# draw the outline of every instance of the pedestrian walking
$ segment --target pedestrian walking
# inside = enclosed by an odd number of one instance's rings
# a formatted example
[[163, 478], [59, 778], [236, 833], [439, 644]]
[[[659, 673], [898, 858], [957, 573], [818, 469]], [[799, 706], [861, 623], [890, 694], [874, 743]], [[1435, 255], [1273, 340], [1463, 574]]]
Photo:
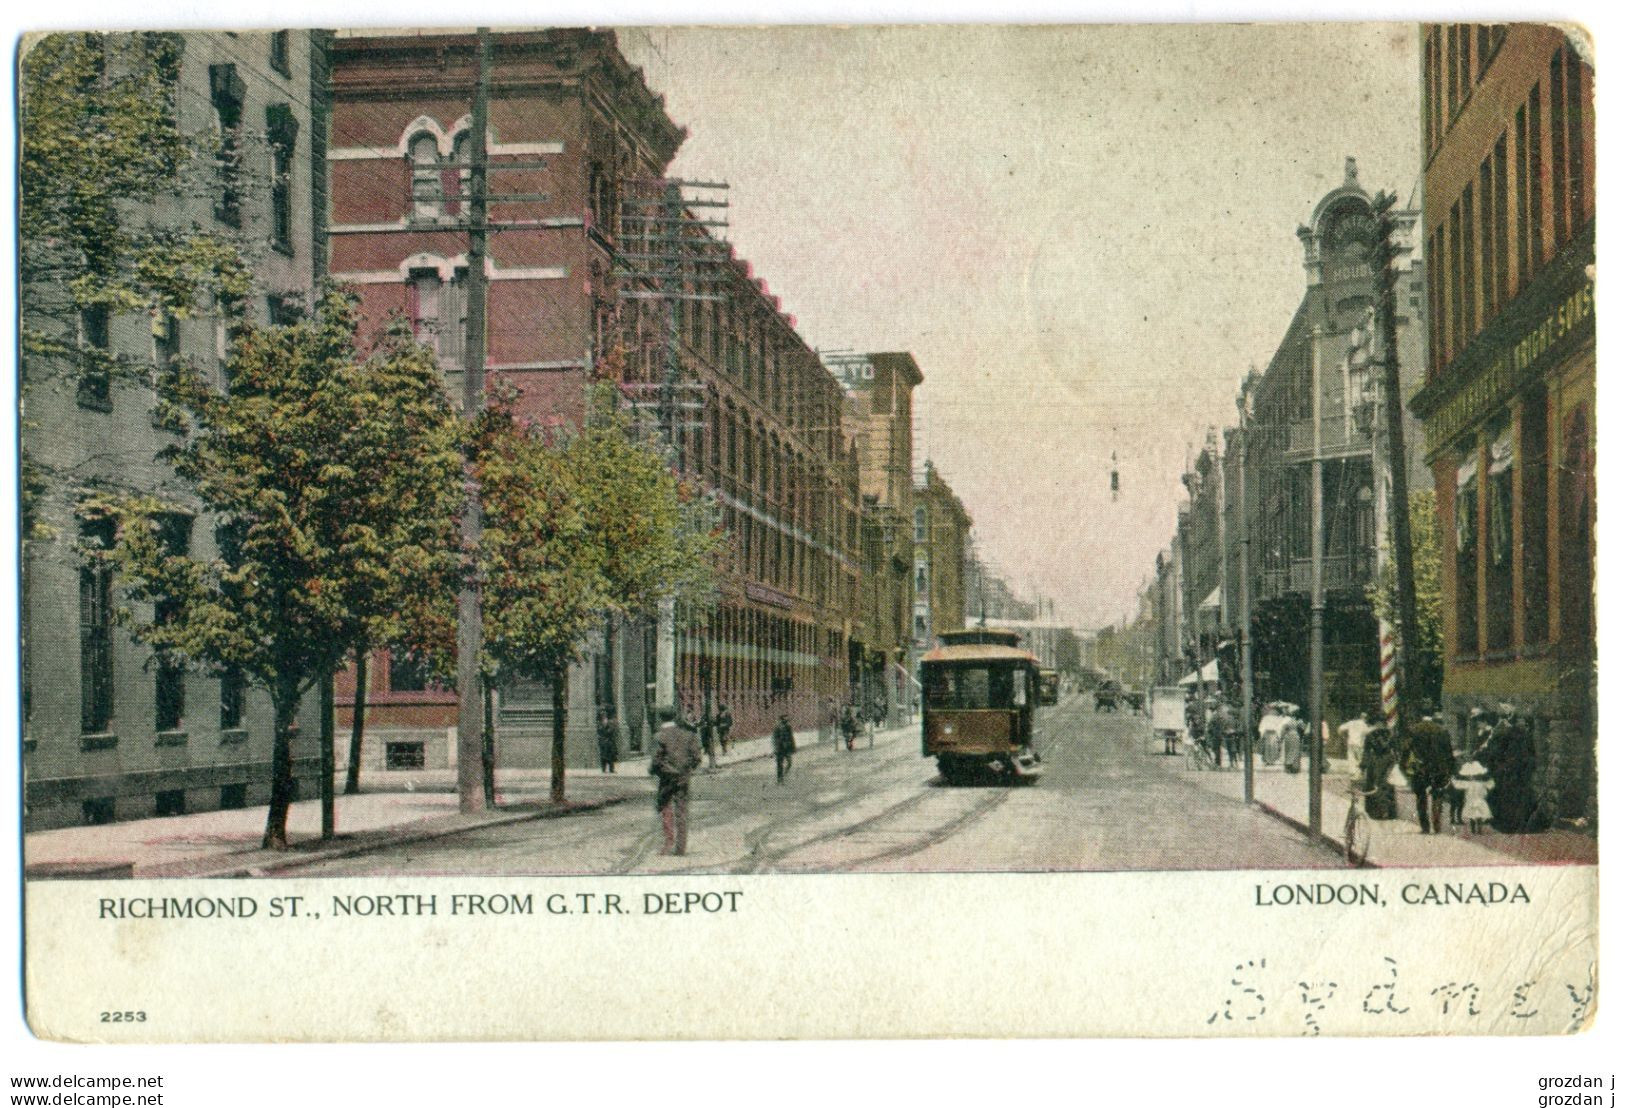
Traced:
[[1186, 718], [1186, 728], [1189, 740], [1193, 746], [1205, 746], [1206, 716], [1200, 698], [1194, 693], [1187, 697], [1185, 710]]
[[717, 753], [716, 722], [712, 709], [708, 705], [703, 709], [698, 724], [700, 746], [707, 760], [707, 772], [714, 772], [717, 768]]
[[1422, 833], [1439, 833], [1442, 829], [1445, 797], [1455, 770], [1454, 756], [1448, 731], [1434, 720], [1424, 718], [1410, 727], [1400, 765], [1415, 798], [1418, 824]]
[[858, 723], [856, 714], [852, 705], [848, 703], [843, 707], [840, 723], [840, 729], [847, 751], [853, 751], [858, 728]]
[[664, 841], [663, 854], [681, 855], [686, 854], [690, 783], [691, 775], [701, 764], [702, 758], [699, 741], [693, 731], [679, 726], [674, 708], [662, 708], [660, 712], [661, 723], [655, 739], [655, 747], [650, 760], [649, 773], [659, 778], [655, 804], [661, 819]]
[[1452, 783], [1464, 796], [1463, 815], [1467, 822], [1471, 833], [1476, 835], [1482, 832], [1484, 826], [1492, 817], [1488, 796], [1494, 784], [1485, 766], [1474, 758], [1462, 766]]
[[615, 773], [619, 757], [618, 726], [614, 716], [608, 709], [600, 709], [597, 730], [597, 740], [602, 772]]
[[727, 754], [730, 748], [731, 736], [734, 721], [730, 707], [725, 703], [719, 703], [716, 724], [717, 739], [719, 743], [723, 754]]
[[782, 785], [791, 768], [793, 756], [796, 746], [793, 731], [786, 714], [781, 713], [772, 735], [772, 739], [777, 779], [778, 783]]

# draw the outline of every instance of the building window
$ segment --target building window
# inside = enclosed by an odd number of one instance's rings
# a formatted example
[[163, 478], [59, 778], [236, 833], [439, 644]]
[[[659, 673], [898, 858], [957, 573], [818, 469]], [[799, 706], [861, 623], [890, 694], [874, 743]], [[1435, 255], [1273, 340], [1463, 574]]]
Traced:
[[186, 793], [184, 789], [159, 791], [155, 796], [155, 817], [165, 817], [183, 815], [186, 811]]
[[1492, 182], [1483, 190], [1487, 209], [1493, 196], [1494, 277], [1492, 293], [1492, 304], [1497, 310], [1506, 300], [1508, 295], [1510, 260], [1507, 155], [1506, 136], [1504, 132], [1498, 140], [1492, 154]]
[[293, 231], [292, 168], [299, 125], [290, 108], [285, 103], [267, 106], [267, 134], [271, 157], [270, 202], [271, 207], [272, 243], [276, 249], [289, 254], [293, 253]]
[[1469, 184], [1464, 191], [1461, 203], [1462, 216], [1461, 225], [1463, 240], [1461, 252], [1464, 318], [1463, 348], [1478, 332], [1478, 303], [1479, 287], [1477, 279], [1473, 186]]
[[385, 749], [385, 768], [389, 770], [422, 770], [425, 766], [425, 744], [421, 741], [386, 742]]
[[243, 105], [247, 89], [233, 64], [210, 65], [211, 100], [214, 110], [216, 153], [216, 190], [214, 213], [217, 219], [234, 227], [241, 226], [241, 167], [242, 151], [241, 130]]
[[1450, 119], [1454, 119], [1461, 97], [1458, 81], [1459, 75], [1457, 60], [1459, 49], [1459, 25], [1451, 24], [1447, 30], [1447, 65], [1448, 111]]
[[1554, 247], [1561, 247], [1572, 237], [1582, 220], [1583, 186], [1583, 149], [1582, 145], [1579, 60], [1572, 48], [1565, 45], [1552, 56], [1549, 76], [1550, 102], [1552, 197], [1554, 234]]
[[[181, 730], [185, 705], [185, 668], [178, 662], [161, 658], [156, 661], [154, 684], [155, 710], [154, 728], [159, 733]], [[189, 553], [192, 524], [191, 518], [183, 515], [171, 514], [162, 517], [159, 523], [160, 540], [170, 557], [183, 557]], [[172, 600], [165, 599], [155, 602], [154, 620], [158, 625], [168, 624], [180, 616], [179, 606]]]
[[236, 669], [230, 669], [220, 676], [220, 730], [225, 731], [237, 730], [243, 727], [245, 699], [245, 681], [242, 672]]
[[270, 37], [269, 63], [273, 70], [284, 76], [291, 76], [291, 67], [289, 51], [289, 44], [290, 32], [285, 30], [271, 32]]
[[94, 305], [83, 309], [79, 313], [81, 364], [77, 379], [77, 399], [81, 406], [102, 411], [111, 411], [111, 369], [113, 360], [110, 347], [110, 311], [105, 305]]
[[1567, 129], [1566, 90], [1562, 53], [1561, 49], [1553, 55], [1550, 64], [1549, 96], [1552, 188], [1553, 240], [1554, 250], [1568, 241], [1570, 228], [1568, 201], [1569, 193], [1567, 175], [1569, 164], [1566, 154]]
[[427, 661], [418, 654], [403, 647], [391, 648], [389, 655], [388, 679], [391, 692], [425, 692], [437, 687]]
[[82, 800], [82, 824], [92, 826], [109, 824], [115, 821], [115, 797], [98, 797]]
[[[114, 711], [114, 668], [112, 644], [112, 619], [111, 568], [87, 558], [80, 568], [79, 593], [81, 711], [81, 731], [85, 734], [104, 734], [110, 729]], [[115, 527], [110, 519], [83, 520], [80, 525], [80, 542], [87, 550], [107, 550], [113, 545]]]
[[411, 166], [412, 214], [415, 219], [430, 221], [437, 219], [440, 213], [441, 194], [439, 172], [439, 151], [437, 139], [432, 134], [425, 132], [412, 137], [408, 145], [408, 155]]
[[1527, 217], [1530, 245], [1530, 267], [1525, 281], [1544, 263], [1544, 243], [1543, 140], [1541, 130], [1541, 95], [1538, 83], [1531, 91], [1527, 106], [1527, 156], [1528, 196]]
[[1521, 482], [1521, 540], [1524, 640], [1527, 645], [1544, 644], [1549, 640], [1548, 571], [1548, 402], [1545, 387], [1538, 387], [1522, 401], [1518, 450], [1518, 466]]
[[442, 367], [460, 367], [464, 360], [467, 330], [466, 286], [465, 275], [460, 270], [451, 282], [444, 282], [437, 270], [417, 270], [410, 275], [407, 288], [408, 312], [416, 339], [433, 350]]
[[1513, 505], [1514, 451], [1510, 424], [1504, 418], [1490, 438], [1488, 474], [1485, 491], [1486, 529], [1486, 644], [1488, 650], [1504, 650], [1510, 647], [1514, 614], [1512, 588], [1514, 546], [1513, 537]]
[[247, 807], [247, 783], [234, 783], [221, 786], [219, 807], [223, 810], [237, 810]]
[[1475, 442], [1464, 449], [1457, 471], [1454, 508], [1455, 540], [1455, 580], [1457, 627], [1457, 652], [1464, 655], [1476, 655], [1478, 650], [1478, 449]]
[[1446, 359], [1452, 358], [1461, 350], [1465, 342], [1463, 304], [1461, 210], [1461, 204], [1459, 200], [1452, 205], [1449, 220], [1449, 264], [1450, 324], [1448, 333], [1452, 337]]

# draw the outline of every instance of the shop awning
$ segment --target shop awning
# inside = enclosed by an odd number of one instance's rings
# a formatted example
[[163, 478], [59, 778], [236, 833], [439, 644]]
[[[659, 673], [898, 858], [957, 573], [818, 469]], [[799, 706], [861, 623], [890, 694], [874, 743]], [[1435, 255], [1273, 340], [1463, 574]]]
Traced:
[[1203, 665], [1200, 670], [1189, 673], [1178, 682], [1180, 686], [1190, 686], [1198, 684], [1217, 684], [1219, 680], [1217, 659], [1215, 658]]

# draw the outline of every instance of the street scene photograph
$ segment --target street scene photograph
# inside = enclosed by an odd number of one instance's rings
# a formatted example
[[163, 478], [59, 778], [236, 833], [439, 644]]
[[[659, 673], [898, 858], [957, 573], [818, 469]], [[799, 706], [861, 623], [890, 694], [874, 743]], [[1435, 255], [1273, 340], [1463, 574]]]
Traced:
[[1300, 871], [1289, 898], [1391, 866], [1468, 872], [1426, 894], [1473, 904], [1517, 895], [1506, 866], [1595, 867], [1598, 852], [1597, 479], [1594, 51], [1583, 29], [1534, 23], [537, 28], [95, 31], [24, 36], [18, 58], [19, 532], [21, 851], [26, 884], [133, 879]]

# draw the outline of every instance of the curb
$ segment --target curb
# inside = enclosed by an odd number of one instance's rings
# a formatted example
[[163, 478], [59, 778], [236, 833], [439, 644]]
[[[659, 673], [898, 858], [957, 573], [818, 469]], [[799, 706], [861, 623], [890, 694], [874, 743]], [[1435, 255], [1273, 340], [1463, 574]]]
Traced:
[[268, 859], [260, 862], [232, 864], [191, 873], [181, 863], [140, 872], [134, 876], [210, 879], [273, 876], [308, 866], [364, 854], [379, 850], [430, 841], [472, 831], [542, 820], [562, 818], [577, 814], [601, 810], [627, 802], [634, 798], [632, 794], [623, 794], [590, 801], [566, 802], [562, 805], [535, 810], [517, 810], [488, 819], [451, 826], [437, 826], [403, 834], [381, 836], [374, 840], [353, 842], [292, 857]]
[[[1261, 800], [1254, 799], [1253, 805], [1262, 812], [1296, 830], [1317, 844], [1332, 851], [1346, 861], [1347, 853], [1345, 844], [1324, 831], [1316, 833], [1307, 824]], [[1358, 865], [1350, 868], [1367, 869], [1378, 869], [1383, 868], [1381, 864], [1374, 861], [1368, 856]]]

